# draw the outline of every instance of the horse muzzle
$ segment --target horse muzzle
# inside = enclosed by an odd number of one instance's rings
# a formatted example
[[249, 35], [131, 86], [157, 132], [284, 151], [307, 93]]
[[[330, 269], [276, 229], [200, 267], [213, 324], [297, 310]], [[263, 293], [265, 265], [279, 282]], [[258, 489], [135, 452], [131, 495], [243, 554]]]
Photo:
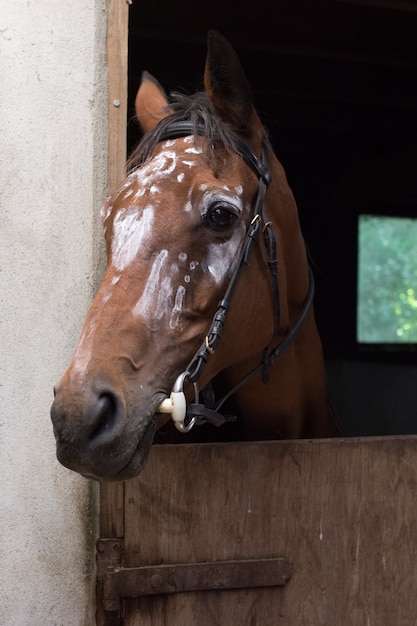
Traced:
[[139, 423], [131, 424], [132, 420], [128, 419], [128, 412], [123, 395], [111, 385], [97, 382], [93, 385], [77, 385], [73, 389], [65, 377], [56, 386], [54, 399], [51, 409], [51, 415], [56, 443], [56, 452], [59, 462], [66, 467], [90, 478], [111, 481], [124, 480], [138, 474], [145, 464], [156, 428], [156, 421], [153, 417], [153, 411], [139, 411], [142, 417]]

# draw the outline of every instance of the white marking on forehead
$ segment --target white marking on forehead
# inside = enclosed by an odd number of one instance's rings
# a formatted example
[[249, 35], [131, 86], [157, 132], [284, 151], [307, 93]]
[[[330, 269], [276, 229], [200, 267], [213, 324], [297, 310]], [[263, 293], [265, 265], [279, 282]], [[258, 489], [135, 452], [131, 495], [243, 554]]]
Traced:
[[184, 173], [181, 173], [177, 175], [177, 180], [178, 182], [182, 182], [184, 178], [185, 174], [184, 176]]
[[198, 148], [194, 145], [193, 147], [189, 148], [188, 148], [184, 151], [187, 153], [199, 154], [202, 154], [202, 149], [200, 148]]
[[144, 196], [147, 190], [146, 191], [146, 187], [140, 187], [136, 192], [134, 196], [133, 201], [137, 201], [140, 197]]
[[164, 149], [172, 147], [175, 143], [175, 140], [173, 139], [169, 140], [166, 140], [163, 144], [162, 146], [163, 148]]
[[119, 194], [129, 188], [131, 184], [132, 175], [129, 175], [119, 188], [118, 193]]
[[180, 285], [177, 290], [175, 299], [175, 303], [173, 308], [171, 314], [169, 325], [172, 330], [177, 327], [179, 322], [182, 311], [183, 306], [183, 302], [186, 291], [184, 286]]
[[186, 165], [190, 168], [194, 167], [198, 165], [195, 161], [191, 161], [185, 160], [183, 161], [184, 165]]
[[154, 211], [153, 207], [147, 207], [141, 213], [137, 207], [131, 207], [126, 210], [121, 210], [116, 214], [113, 225], [112, 250], [112, 262], [118, 271], [123, 271], [136, 257], [141, 246], [151, 232], [154, 216]]
[[186, 143], [190, 143], [194, 142], [194, 138], [193, 135], [187, 135], [187, 136], [183, 138], [183, 142]]
[[156, 257], [154, 261], [147, 281], [143, 292], [133, 310], [133, 314], [147, 318], [155, 318], [160, 319], [164, 313], [168, 312], [169, 300], [172, 296], [172, 292], [171, 277], [162, 277], [162, 271], [167, 262], [168, 254], [168, 250], [161, 250]]
[[169, 175], [176, 170], [177, 162], [177, 154], [172, 150], [164, 150], [136, 170], [128, 176], [129, 185], [134, 182], [140, 186], [134, 197], [134, 200], [144, 195], [144, 193], [154, 185], [161, 181], [161, 179]]

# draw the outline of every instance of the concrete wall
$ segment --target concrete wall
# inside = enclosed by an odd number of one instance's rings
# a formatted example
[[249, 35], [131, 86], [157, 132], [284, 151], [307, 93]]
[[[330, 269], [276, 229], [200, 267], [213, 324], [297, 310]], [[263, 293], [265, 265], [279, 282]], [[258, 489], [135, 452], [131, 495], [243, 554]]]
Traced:
[[106, 0], [73, 0], [67, 3], [56, 0], [27, 0], [23, 3], [3, 0], [0, 9], [0, 406], [0, 626], [90, 626], [94, 625], [95, 543], [98, 505], [96, 486], [58, 465], [49, 413], [53, 384], [65, 369], [79, 335], [83, 319], [100, 277], [103, 257], [98, 212], [107, 191], [107, 103], [105, 50], [106, 28]]

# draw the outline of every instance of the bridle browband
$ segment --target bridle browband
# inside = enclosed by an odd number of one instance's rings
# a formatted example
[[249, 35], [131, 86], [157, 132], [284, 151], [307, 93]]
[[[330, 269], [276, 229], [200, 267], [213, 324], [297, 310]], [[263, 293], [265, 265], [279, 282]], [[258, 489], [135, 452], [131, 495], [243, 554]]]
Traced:
[[[311, 307], [314, 295], [314, 281], [311, 269], [309, 266], [309, 289], [300, 317], [281, 342], [271, 349], [268, 344], [262, 352], [261, 363], [250, 372], [218, 401], [214, 401], [214, 393], [205, 393], [208, 399], [205, 404], [200, 404], [197, 383], [210, 356], [215, 350], [220, 340], [231, 299], [243, 266], [248, 265], [252, 250], [258, 238], [261, 226], [269, 270], [271, 277], [274, 313], [274, 327], [270, 344], [278, 334], [280, 321], [280, 300], [278, 278], [278, 264], [276, 239], [272, 224], [267, 215], [264, 201], [266, 191], [271, 181], [271, 175], [266, 161], [264, 141], [262, 148], [262, 161], [245, 142], [235, 135], [233, 141], [235, 150], [259, 178], [258, 194], [254, 206], [253, 217], [247, 229], [237, 264], [223, 298], [219, 303], [208, 332], [201, 346], [189, 363], [188, 368], [176, 379], [171, 396], [179, 395], [183, 397], [183, 384], [186, 379], [194, 385], [195, 402], [184, 406], [185, 416], [176, 419], [172, 410], [174, 423], [181, 432], [188, 432], [193, 426], [209, 422], [218, 426], [228, 421], [235, 421], [235, 416], [222, 416], [218, 411], [227, 399], [256, 375], [261, 375], [264, 383], [268, 383], [268, 369], [285, 351], [294, 339], [304, 322]], [[159, 141], [179, 138], [190, 135], [206, 136], [205, 126], [201, 123], [196, 124], [190, 121], [177, 121], [168, 125], [161, 134]], [[211, 406], [207, 407], [208, 402]]]

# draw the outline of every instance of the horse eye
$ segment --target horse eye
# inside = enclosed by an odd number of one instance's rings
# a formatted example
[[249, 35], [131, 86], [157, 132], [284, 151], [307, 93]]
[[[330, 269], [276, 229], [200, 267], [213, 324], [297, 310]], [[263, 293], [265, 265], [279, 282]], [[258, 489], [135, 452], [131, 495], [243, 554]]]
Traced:
[[225, 230], [229, 228], [234, 224], [238, 217], [236, 213], [231, 209], [230, 205], [217, 203], [204, 216], [204, 221], [206, 225], [210, 228], [214, 230], [219, 231]]

